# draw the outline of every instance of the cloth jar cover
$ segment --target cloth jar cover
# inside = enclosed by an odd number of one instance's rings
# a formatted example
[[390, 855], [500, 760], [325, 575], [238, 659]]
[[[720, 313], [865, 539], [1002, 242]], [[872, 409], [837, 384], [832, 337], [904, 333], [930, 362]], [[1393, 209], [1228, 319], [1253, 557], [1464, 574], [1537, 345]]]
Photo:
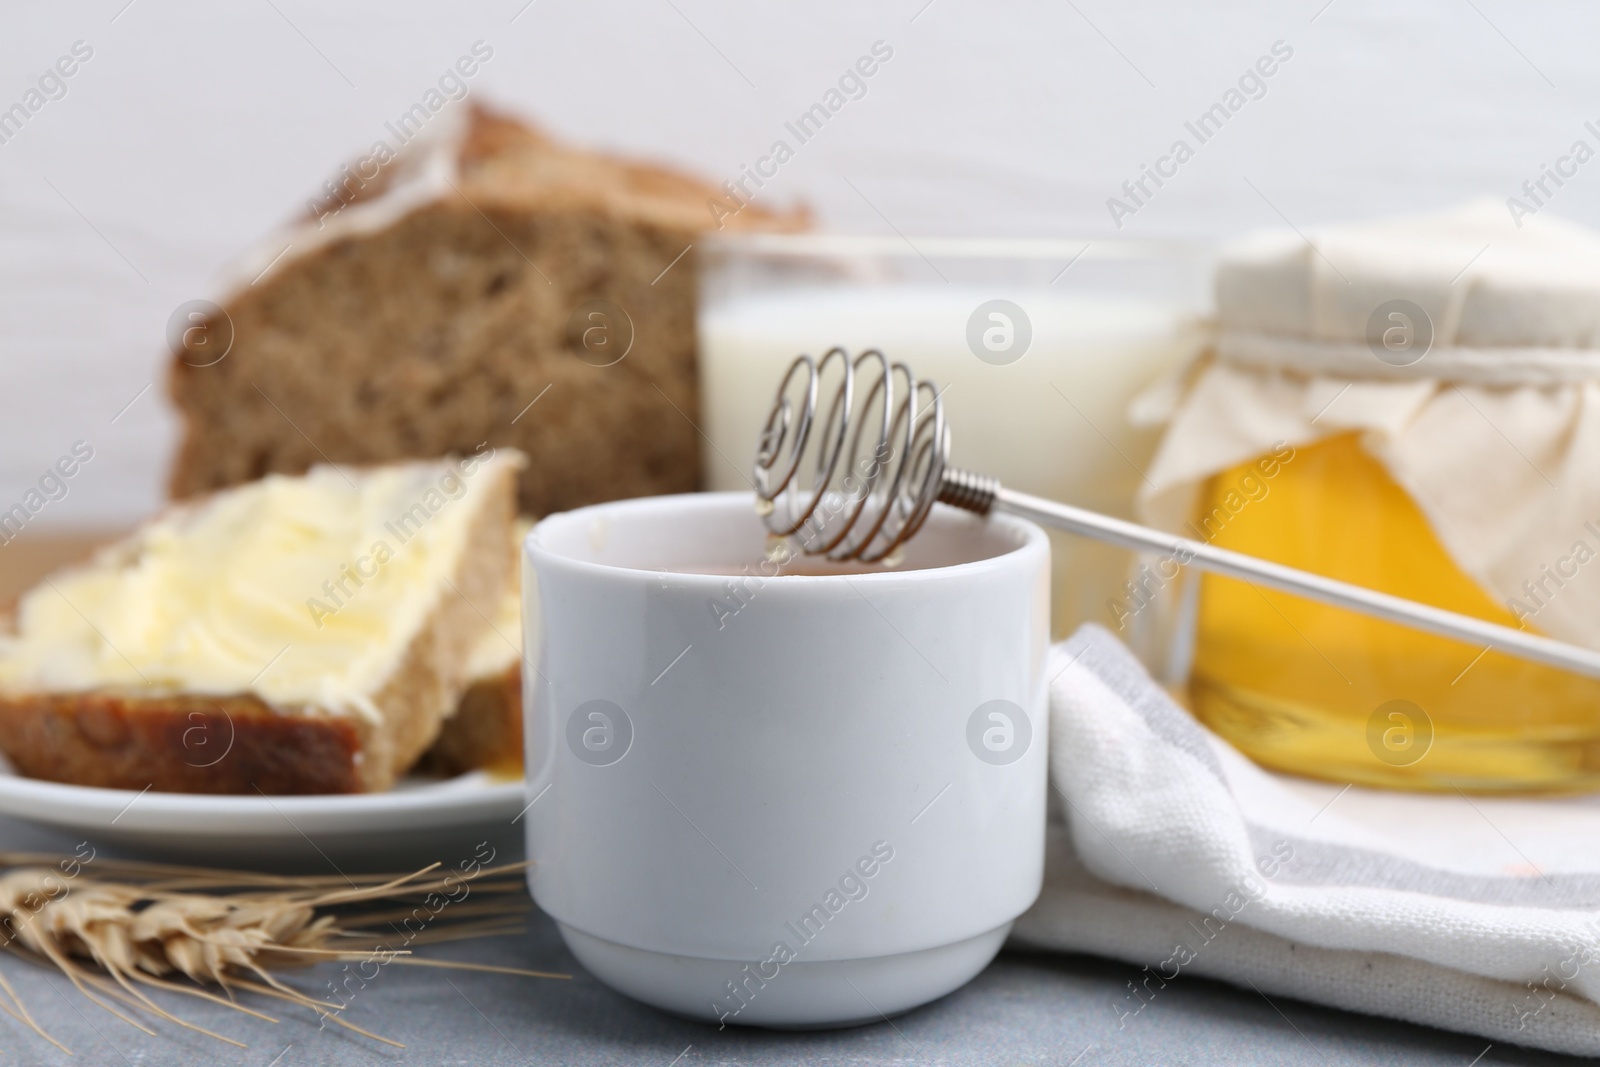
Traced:
[[1484, 200], [1444, 214], [1310, 231], [1262, 233], [1224, 249], [1217, 268], [1218, 333], [1214, 347], [1182, 373], [1153, 387], [1134, 403], [1135, 422], [1169, 424], [1138, 501], [1145, 521], [1177, 532], [1191, 517], [1206, 479], [1273, 450], [1280, 441], [1296, 447], [1350, 431], [1420, 507], [1444, 548], [1462, 569], [1521, 619], [1536, 611], [1540, 630], [1575, 643], [1600, 648], [1600, 567], [1581, 566], [1600, 555], [1600, 234], [1542, 214], [1514, 221], [1504, 205]]

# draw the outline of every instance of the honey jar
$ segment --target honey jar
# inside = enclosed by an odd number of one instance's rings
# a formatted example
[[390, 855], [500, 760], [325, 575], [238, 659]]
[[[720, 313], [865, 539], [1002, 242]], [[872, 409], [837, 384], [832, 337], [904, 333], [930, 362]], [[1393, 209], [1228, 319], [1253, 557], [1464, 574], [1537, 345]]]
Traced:
[[[1439, 216], [1291, 234], [1262, 235], [1228, 249], [1217, 268], [1217, 334], [1213, 348], [1170, 393], [1166, 431], [1141, 502], [1148, 520], [1198, 540], [1516, 628], [1600, 648], [1600, 419], [1600, 235], [1542, 216], [1517, 227], [1498, 204], [1476, 204]], [[1189, 706], [1213, 731], [1265, 767], [1345, 783], [1435, 791], [1554, 792], [1600, 789], [1600, 682], [1228, 577], [1186, 575], [1178, 628]]]

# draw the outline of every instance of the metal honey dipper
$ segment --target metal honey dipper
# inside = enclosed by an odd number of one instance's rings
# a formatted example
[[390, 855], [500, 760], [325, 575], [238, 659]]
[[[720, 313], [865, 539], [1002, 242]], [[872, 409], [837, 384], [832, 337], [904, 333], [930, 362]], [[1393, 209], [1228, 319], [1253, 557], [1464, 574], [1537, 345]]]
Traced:
[[[901, 546], [917, 533], [937, 501], [984, 516], [998, 509], [1095, 540], [1130, 549], [1169, 553], [1177, 562], [1220, 575], [1255, 581], [1280, 590], [1587, 676], [1600, 678], [1599, 652], [1260, 559], [1087, 510], [1002, 487], [997, 479], [949, 467], [950, 433], [937, 387], [873, 348], [853, 358], [837, 346], [818, 360], [804, 354], [795, 359], [785, 374], [762, 429], [753, 471], [759, 512], [773, 536], [798, 540], [803, 553], [834, 560], [894, 564]], [[824, 375], [836, 363], [839, 377], [823, 420], [817, 421]], [[812, 456], [810, 484], [803, 487], [801, 475], [808, 454]], [[858, 397], [864, 366], [871, 380], [864, 397]]]

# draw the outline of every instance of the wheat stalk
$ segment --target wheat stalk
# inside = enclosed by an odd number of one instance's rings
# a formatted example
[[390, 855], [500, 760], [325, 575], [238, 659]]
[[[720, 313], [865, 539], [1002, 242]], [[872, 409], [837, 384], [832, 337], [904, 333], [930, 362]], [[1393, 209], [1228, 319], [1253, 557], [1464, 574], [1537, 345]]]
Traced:
[[[0, 851], [0, 948], [57, 968], [89, 1001], [149, 1035], [156, 1033], [122, 1008], [154, 1017], [240, 1047], [242, 1043], [189, 1022], [161, 1007], [147, 991], [160, 990], [197, 997], [273, 1023], [278, 1019], [237, 1002], [236, 992], [248, 992], [309, 1008], [321, 1018], [388, 1045], [404, 1047], [341, 1018], [344, 1004], [314, 997], [283, 982], [274, 971], [332, 961], [375, 961], [557, 978], [571, 975], [413, 958], [408, 947], [389, 948], [394, 939], [370, 928], [386, 923], [405, 946], [512, 932], [529, 907], [519, 876], [526, 863], [440, 874], [439, 863], [407, 875], [304, 878], [98, 859], [96, 879], [82, 874], [86, 859]], [[34, 1020], [10, 983], [0, 973], [0, 1009], [57, 1047], [69, 1051]], [[465, 904], [469, 892], [490, 899]]]

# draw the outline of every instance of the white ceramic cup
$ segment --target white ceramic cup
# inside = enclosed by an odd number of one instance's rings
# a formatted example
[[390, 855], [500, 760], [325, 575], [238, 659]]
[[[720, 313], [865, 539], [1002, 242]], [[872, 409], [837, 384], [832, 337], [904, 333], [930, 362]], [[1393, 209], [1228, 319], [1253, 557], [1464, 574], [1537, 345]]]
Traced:
[[[765, 562], [766, 535], [747, 492], [632, 499], [550, 516], [525, 541], [524, 604], [530, 641], [526, 679], [529, 887], [581, 962], [608, 985], [656, 1007], [705, 1020], [778, 1027], [821, 1027], [867, 1022], [915, 1007], [956, 989], [982, 970], [1041, 887], [1047, 763], [1045, 654], [1049, 631], [1049, 548], [1042, 529], [1006, 515], [981, 519], [938, 506], [895, 571], [807, 576]], [[745, 562], [750, 576], [726, 573]]]

